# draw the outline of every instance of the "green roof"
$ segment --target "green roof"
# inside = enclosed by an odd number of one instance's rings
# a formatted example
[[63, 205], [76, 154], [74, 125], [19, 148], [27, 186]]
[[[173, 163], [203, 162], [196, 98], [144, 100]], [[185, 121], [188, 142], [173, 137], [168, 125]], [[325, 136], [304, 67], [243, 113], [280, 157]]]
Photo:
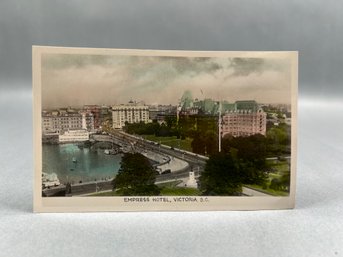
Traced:
[[244, 101], [237, 101], [235, 102], [236, 108], [236, 110], [253, 110], [251, 111], [256, 112], [258, 109], [258, 105], [256, 101], [254, 100], [248, 100]]

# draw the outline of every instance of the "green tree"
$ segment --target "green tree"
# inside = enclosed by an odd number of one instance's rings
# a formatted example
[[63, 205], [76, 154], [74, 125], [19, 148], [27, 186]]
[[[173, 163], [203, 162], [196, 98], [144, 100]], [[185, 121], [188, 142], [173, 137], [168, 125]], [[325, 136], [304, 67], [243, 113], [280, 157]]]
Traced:
[[205, 140], [203, 139], [199, 133], [195, 133], [193, 136], [193, 139], [191, 143], [192, 149], [193, 152], [195, 153], [204, 155], [205, 154], [206, 144]]
[[280, 126], [269, 129], [266, 136], [267, 138], [267, 151], [271, 154], [269, 155], [274, 155], [289, 154], [290, 150], [290, 139], [291, 137], [290, 126], [286, 125], [280, 125]]
[[266, 181], [267, 177], [264, 171], [266, 167], [266, 160], [265, 162], [267, 151], [266, 153], [267, 144], [266, 139], [263, 135], [258, 134], [247, 137], [225, 137], [222, 142], [222, 151], [232, 154], [230, 155], [237, 159], [243, 183], [250, 184], [258, 184], [263, 185]]
[[139, 153], [126, 153], [122, 158], [121, 162], [121, 166], [118, 173], [112, 182], [113, 184], [113, 190], [115, 190], [121, 195], [144, 195], [148, 196], [153, 195], [159, 195], [159, 188], [155, 184], [156, 172], [150, 162], [146, 157]]
[[204, 136], [205, 136], [206, 152], [208, 155], [212, 155], [218, 152], [218, 134], [216, 132], [212, 131], [207, 131]]
[[200, 190], [203, 195], [214, 195], [231, 196], [240, 195], [242, 191], [242, 178], [240, 174], [238, 166], [236, 162], [229, 153], [218, 153], [211, 156], [207, 162], [205, 168], [200, 177]]
[[160, 125], [156, 122], [150, 123], [138, 122], [140, 123], [130, 123], [126, 122], [125, 124], [124, 131], [131, 134], [145, 135], [149, 135], [158, 134], [160, 129]]
[[168, 128], [170, 128], [170, 129], [176, 126], [176, 116], [166, 116], [165, 120], [167, 124]]
[[160, 128], [157, 134], [156, 135], [156, 136], [165, 137], [169, 136], [170, 134], [170, 129], [164, 124], [163, 123], [160, 127]]

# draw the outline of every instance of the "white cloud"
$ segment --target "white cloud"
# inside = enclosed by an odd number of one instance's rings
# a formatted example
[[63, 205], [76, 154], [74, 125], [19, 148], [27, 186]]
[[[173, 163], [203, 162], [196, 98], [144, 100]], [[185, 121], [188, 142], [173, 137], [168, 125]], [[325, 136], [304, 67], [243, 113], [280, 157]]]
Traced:
[[232, 101], [246, 99], [253, 99], [259, 102], [274, 103], [290, 103], [290, 76], [288, 62], [283, 60], [254, 61], [253, 65], [249, 65], [249, 59], [243, 62], [244, 68], [240, 68], [241, 73], [237, 73], [237, 67], [230, 65], [230, 60], [222, 58], [202, 59], [180, 58], [138, 57], [119, 57], [111, 56], [107, 58], [83, 58], [79, 56], [75, 59], [69, 58], [65, 60], [59, 56], [51, 56], [46, 60], [48, 65], [42, 68], [43, 107], [78, 106], [85, 104], [113, 104], [126, 103], [131, 99], [145, 102], [149, 104], [153, 103], [164, 104], [176, 104], [185, 90], [190, 90], [195, 98], [211, 98]]

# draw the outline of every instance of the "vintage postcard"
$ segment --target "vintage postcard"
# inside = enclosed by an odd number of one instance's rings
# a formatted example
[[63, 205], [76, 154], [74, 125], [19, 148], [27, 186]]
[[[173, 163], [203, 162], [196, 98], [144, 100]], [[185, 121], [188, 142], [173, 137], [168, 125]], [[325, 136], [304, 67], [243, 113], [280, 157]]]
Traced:
[[295, 198], [297, 102], [298, 52], [236, 52], [214, 51], [176, 51], [70, 48], [33, 46], [34, 139], [34, 212], [125, 211], [247, 210], [293, 208]]

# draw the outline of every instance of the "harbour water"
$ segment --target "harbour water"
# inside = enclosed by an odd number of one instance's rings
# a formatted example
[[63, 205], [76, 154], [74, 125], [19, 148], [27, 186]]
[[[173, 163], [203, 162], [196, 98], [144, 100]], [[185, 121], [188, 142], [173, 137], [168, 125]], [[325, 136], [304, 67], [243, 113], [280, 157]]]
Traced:
[[77, 144], [43, 144], [42, 149], [42, 162], [43, 164], [42, 171], [49, 174], [55, 173], [58, 177], [61, 183], [71, 182], [76, 183], [81, 181], [84, 182], [99, 180], [109, 179], [113, 178], [120, 168], [121, 155], [105, 155], [103, 149], [89, 148], [79, 148]]

